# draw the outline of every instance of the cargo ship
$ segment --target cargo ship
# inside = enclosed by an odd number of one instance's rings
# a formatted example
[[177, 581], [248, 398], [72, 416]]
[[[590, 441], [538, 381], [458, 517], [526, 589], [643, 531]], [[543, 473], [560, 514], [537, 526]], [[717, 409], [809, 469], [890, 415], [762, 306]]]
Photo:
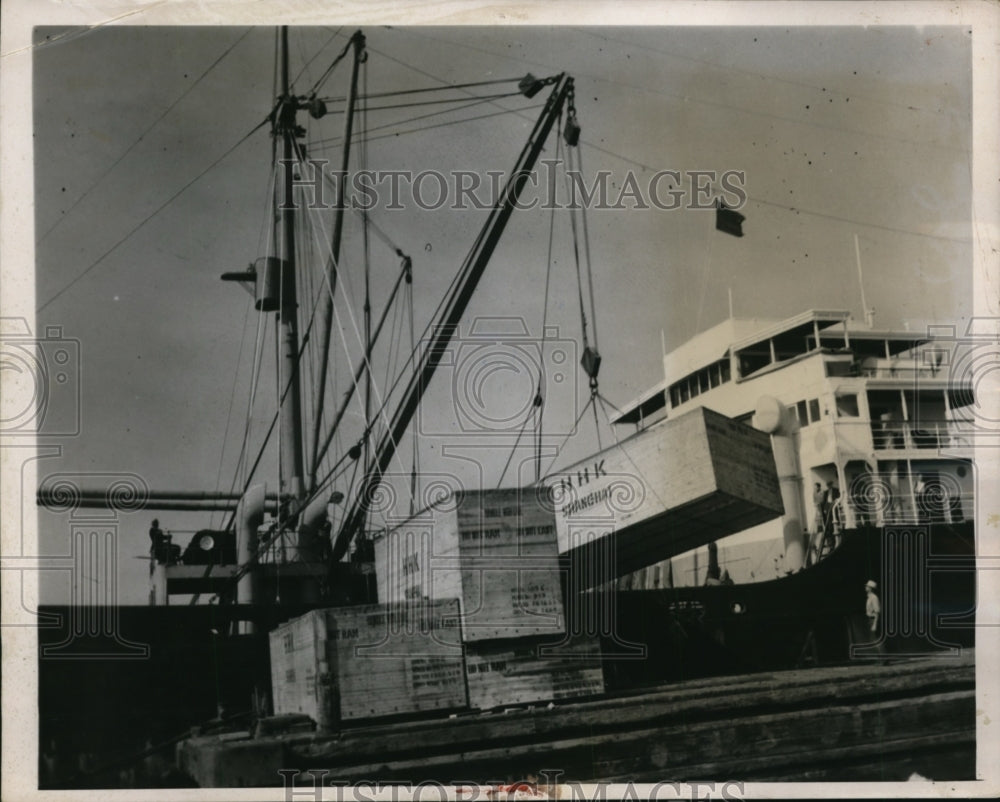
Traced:
[[[483, 779], [538, 774], [537, 753], [563, 754], [574, 781], [726, 770], [719, 716], [759, 733], [782, 731], [780, 759], [742, 758], [747, 777], [869, 777], [915, 753], [956, 779], [974, 772], [972, 631], [975, 599], [974, 473], [969, 446], [976, 426], [971, 381], [952, 370], [970, 343], [938, 331], [922, 336], [855, 326], [846, 312], [811, 311], [785, 321], [726, 321], [664, 357], [665, 379], [615, 415], [616, 443], [524, 486], [493, 490], [449, 488], [375, 526], [372, 515], [419, 407], [544, 147], [576, 149], [581, 132], [570, 75], [519, 78], [511, 95], [547, 95], [533, 129], [429, 327], [394, 382], [391, 404], [372, 391], [372, 356], [395, 299], [414, 281], [412, 259], [392, 242], [399, 274], [378, 317], [365, 295], [362, 351], [331, 414], [327, 376], [345, 216], [356, 213], [338, 188], [320, 282], [304, 278], [299, 214], [308, 161], [301, 121], [343, 113], [342, 174], [348, 173], [356, 111], [368, 100], [359, 87], [366, 37], [356, 32], [325, 75], [343, 60], [351, 72], [345, 97], [295, 93], [289, 79], [287, 28], [279, 36], [279, 93], [266, 119], [282, 164], [269, 210], [276, 220], [272, 249], [244, 270], [221, 276], [248, 289], [262, 320], [275, 322], [278, 406], [259, 455], [230, 493], [146, 490], [128, 509], [225, 511], [227, 525], [198, 531], [184, 547], [151, 529], [148, 608], [100, 611], [98, 632], [78, 633], [79, 609], [42, 609], [40, 768], [43, 787], [279, 784], [284, 770], [302, 770], [297, 782], [371, 777], [447, 781], [473, 752], [472, 770]], [[719, 753], [710, 762], [657, 747], [660, 733], [682, 734], [696, 718]], [[796, 757], [795, 744], [821, 720], [837, 687], [845, 703], [831, 742], [813, 744], [808, 761]], [[108, 491], [81, 489], [69, 499], [42, 482], [38, 503], [62, 511], [115, 505]], [[601, 402], [596, 334], [588, 341], [581, 283], [582, 365], [595, 411]], [[870, 748], [871, 723], [891, 715], [898, 728], [897, 744], [880, 758]], [[277, 482], [267, 483], [255, 472], [273, 432], [280, 452]], [[883, 603], [880, 627], [866, 631], [865, 583], [875, 582]], [[119, 721], [105, 744], [86, 744], [88, 719]], [[621, 727], [639, 732], [614, 759], [600, 760], [594, 745], [621, 741]], [[310, 404], [303, 403], [306, 344], [319, 350]], [[64, 698], [84, 678], [110, 694], [91, 702]], [[775, 575], [743, 567], [759, 565], [771, 543], [781, 543]], [[892, 687], [898, 714], [874, 698], [871, 681]], [[361, 430], [347, 432], [348, 404], [363, 403]], [[784, 681], [800, 690], [780, 699], [767, 686]], [[934, 735], [923, 732], [931, 715], [951, 724]], [[883, 664], [888, 658], [931, 660], [910, 668]], [[92, 661], [59, 662], [82, 649]], [[792, 677], [759, 673], [810, 668]], [[422, 760], [414, 745], [430, 748], [435, 759]], [[361, 213], [367, 237], [377, 225]], [[297, 288], [318, 290], [307, 302]], [[540, 387], [532, 405], [547, 404]]]

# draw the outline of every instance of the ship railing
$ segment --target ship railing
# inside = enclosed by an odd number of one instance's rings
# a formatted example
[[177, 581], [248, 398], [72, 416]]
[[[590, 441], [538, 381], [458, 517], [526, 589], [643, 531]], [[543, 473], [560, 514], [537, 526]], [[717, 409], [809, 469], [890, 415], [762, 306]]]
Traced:
[[907, 379], [922, 378], [941, 378], [947, 375], [940, 367], [920, 364], [915, 361], [894, 362], [882, 364], [866, 365], [863, 361], [858, 368], [858, 373], [862, 378], [877, 379], [890, 379], [903, 378]]
[[957, 524], [968, 520], [968, 515], [974, 508], [974, 492], [949, 488], [940, 482], [923, 490], [900, 489], [895, 492], [886, 492], [885, 487], [879, 494], [874, 494], [871, 501], [862, 501], [858, 499], [848, 499], [847, 508], [849, 516], [845, 526], [852, 527], [868, 525], [884, 526], [915, 525], [937, 523]]
[[867, 378], [882, 379], [919, 377], [924, 378], [947, 378], [949, 369], [944, 360], [945, 352], [941, 347], [919, 347], [890, 357], [884, 356], [868, 356], [856, 358], [855, 367], [857, 375]]
[[876, 421], [871, 424], [873, 446], [876, 451], [913, 449], [922, 450], [937, 450], [966, 447], [970, 444], [970, 433], [964, 429], [962, 420], [933, 420], [931, 421]]

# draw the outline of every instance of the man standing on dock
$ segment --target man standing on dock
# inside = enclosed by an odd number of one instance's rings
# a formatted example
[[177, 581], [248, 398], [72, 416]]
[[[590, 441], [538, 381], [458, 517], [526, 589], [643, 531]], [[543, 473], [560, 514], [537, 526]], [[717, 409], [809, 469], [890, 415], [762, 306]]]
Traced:
[[881, 608], [879, 599], [876, 593], [877, 585], [873, 580], [869, 580], [865, 586], [867, 595], [866, 606], [866, 615], [869, 621], [871, 632], [877, 634], [881, 617]]

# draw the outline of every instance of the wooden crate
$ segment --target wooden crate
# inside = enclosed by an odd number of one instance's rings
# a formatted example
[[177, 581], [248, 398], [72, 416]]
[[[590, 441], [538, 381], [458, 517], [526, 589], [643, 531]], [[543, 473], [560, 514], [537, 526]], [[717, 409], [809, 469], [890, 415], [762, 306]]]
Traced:
[[595, 637], [577, 637], [566, 643], [554, 645], [551, 639], [522, 639], [502, 641], [488, 641], [466, 644], [466, 674], [470, 707], [484, 709], [510, 705], [538, 703], [598, 695], [605, 691], [599, 644]]
[[375, 560], [379, 601], [395, 604], [419, 599], [459, 598], [462, 608], [461, 631], [464, 644], [495, 639], [561, 634], [565, 628], [554, 513], [544, 488], [462, 491], [451, 495], [375, 539]]
[[780, 516], [783, 512], [778, 479], [769, 435], [702, 407], [654, 425], [585, 460], [543, 480], [552, 493], [560, 553], [571, 563], [571, 588], [591, 587]]
[[[463, 657], [457, 622], [459, 611], [457, 599], [405, 605], [372, 605], [314, 610], [275, 629], [270, 636], [274, 714], [305, 713], [318, 722], [363, 719], [467, 707], [467, 701], [463, 671]], [[320, 678], [327, 675], [329, 692], [321, 688]]]

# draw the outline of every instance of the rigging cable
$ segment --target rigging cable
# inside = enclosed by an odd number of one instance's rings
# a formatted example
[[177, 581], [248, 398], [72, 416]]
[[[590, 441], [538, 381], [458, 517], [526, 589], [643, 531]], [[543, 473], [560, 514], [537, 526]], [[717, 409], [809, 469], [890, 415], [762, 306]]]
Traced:
[[[409, 123], [415, 122], [437, 116], [465, 110], [491, 101], [487, 99], [478, 99], [470, 101], [466, 98], [463, 99], [464, 105], [455, 108], [443, 109], [388, 123], [383, 124], [370, 128], [369, 132], [384, 130]], [[338, 145], [343, 137], [332, 137], [327, 139], [319, 140], [316, 144], [320, 150]]]
[[[554, 237], [556, 205], [555, 201], [556, 187], [556, 175], [554, 169], [550, 175], [549, 198], [552, 204], [550, 215], [547, 251], [547, 262], [543, 302], [542, 333], [542, 352], [536, 391], [539, 410], [539, 416], [535, 439], [535, 482], [541, 481], [541, 459], [542, 455], [545, 400], [548, 392], [544, 382], [544, 365], [549, 296], [553, 264], [552, 259]], [[556, 145], [555, 162], [559, 165], [562, 148], [562, 109], [560, 109], [556, 124]]]
[[186, 96], [237, 46], [238, 46], [254, 28], [250, 27], [234, 42], [146, 128], [132, 144], [105, 170], [100, 175], [83, 194], [77, 197], [68, 209], [37, 239], [35, 243], [40, 243], [46, 239], [78, 205], [96, 189], [103, 181], [144, 139]]
[[[367, 425], [359, 442], [363, 442], [370, 437], [375, 422], [380, 420], [388, 428], [390, 423], [385, 412], [389, 397], [387, 393], [384, 399], [378, 393], [378, 388], [373, 386], [374, 393], [379, 403], [378, 409], [371, 424]], [[358, 342], [364, 342], [358, 327], [357, 320], [349, 303], [346, 307], [351, 325]], [[401, 462], [398, 453], [398, 443], [394, 443], [394, 457], [399, 464], [400, 472], [404, 473], [404, 467]], [[362, 358], [366, 370], [371, 372], [370, 354], [365, 353]], [[338, 326], [342, 326], [339, 312], [334, 305], [334, 316]], [[355, 392], [358, 392], [357, 374], [352, 374], [352, 378], [355, 388]], [[350, 357], [347, 348], [346, 340], [342, 340], [346, 355]], [[344, 294], [349, 294], [349, 287], [345, 286]]]
[[587, 403], [580, 412], [573, 425], [569, 429], [556, 449], [552, 459], [546, 471], [546, 474], [551, 473], [552, 467], [569, 438], [575, 433], [580, 422], [594, 401], [595, 396], [591, 396]]
[[[851, 225], [943, 241], [964, 243], [969, 242], [969, 238], [945, 236], [898, 228], [881, 224], [847, 218], [831, 214], [779, 203], [747, 195], [747, 202], [768, 206], [800, 214], [823, 218]], [[585, 140], [581, 139], [582, 144], [601, 152], [655, 173], [661, 169], [620, 154]], [[691, 177], [686, 177], [689, 183]]]
[[538, 406], [533, 402], [531, 407], [521, 426], [516, 439], [509, 453], [497, 483], [497, 489], [500, 489], [510, 464], [523, 436], [528, 424], [536, 414], [538, 410]]
[[[522, 79], [520, 75], [516, 77], [455, 84], [449, 84], [433, 87], [425, 87], [402, 90], [391, 90], [375, 93], [366, 94], [367, 98], [372, 99], [424, 93], [437, 91], [460, 90], [469, 88], [507, 83], [515, 83]], [[368, 49], [401, 65], [419, 72], [415, 67], [392, 57], [367, 45]], [[341, 96], [323, 99], [329, 102], [343, 102], [346, 98]], [[439, 81], [443, 80], [424, 72], [423, 75]]]
[[308, 61], [302, 67], [291, 83], [292, 87], [307, 70], [315, 60], [343, 30], [343, 25], [335, 31]]
[[[590, 319], [595, 352], [599, 352], [595, 298], [588, 225], [585, 202], [581, 207], [581, 215], [584, 244], [584, 248], [591, 315]], [[573, 149], [576, 153], [577, 169], [582, 177], [585, 173], [582, 158], [582, 150], [577, 146]], [[572, 105], [573, 101], [573, 95], [571, 91], [569, 102], [571, 114], [575, 113]], [[571, 149], [567, 147], [567, 152]]]
[[92, 262], [80, 273], [37, 308], [35, 312], [40, 312], [45, 309], [88, 274], [135, 234], [178, 197], [226, 158], [270, 120], [272, 115], [270, 114], [260, 122], [198, 174], [190, 180], [132, 228], [121, 238]]
[[[630, 42], [600, 33], [593, 32], [587, 28], [573, 28], [573, 30], [601, 39], [645, 50], [676, 59], [701, 64], [718, 69], [755, 77], [765, 80], [823, 92], [828, 91], [825, 87], [745, 69], [705, 59], [673, 52], [635, 42]], [[919, 108], [907, 104], [874, 97], [851, 90], [850, 97], [863, 99], [877, 103], [882, 107], [892, 106], [908, 111], [955, 117], [959, 116], [957, 112], [950, 112], [939, 109]], [[835, 89], [830, 89], [830, 94], [847, 94]]]
[[[273, 416], [269, 427], [252, 466], [244, 480], [242, 493], [246, 492], [261, 461], [278, 420], [279, 415], [277, 410]], [[295, 371], [299, 370], [310, 336], [320, 295], [316, 297], [313, 304], [309, 322], [299, 346]], [[241, 462], [245, 451], [248, 439], [256, 388], [259, 377], [260, 363], [258, 362], [254, 373], [258, 378], [254, 380], [252, 387], [247, 418], [247, 433], [244, 438], [244, 444], [241, 453]], [[282, 405], [290, 390], [295, 373], [293, 372], [281, 395], [278, 408]], [[258, 315], [258, 335], [262, 322], [266, 320], [266, 315]], [[235, 517], [235, 512], [233, 512], [225, 528], [231, 528]], [[235, 477], [230, 492], [234, 491], [236, 484]], [[268, 253], [270, 250], [271, 240], [269, 238], [268, 247]], [[258, 342], [258, 352], [260, 343]]]
[[[447, 98], [423, 101], [418, 101], [369, 107], [368, 111], [374, 112], [427, 106], [432, 105], [442, 105], [452, 103], [468, 103], [469, 97], [460, 97], [458, 98]], [[497, 93], [492, 95], [477, 96], [478, 101], [485, 102], [492, 100], [515, 97], [523, 95], [519, 90], [514, 92]], [[329, 114], [342, 114], [344, 110], [334, 109], [327, 112]], [[362, 95], [359, 100], [367, 101], [368, 95]], [[332, 102], [333, 98], [322, 98], [327, 102]]]
[[[711, 101], [688, 95], [666, 92], [660, 89], [654, 89], [607, 78], [603, 75], [576, 71], [577, 78], [584, 77], [616, 87], [637, 90], [646, 94], [653, 94], [676, 100], [685, 106], [692, 103], [725, 109], [746, 115], [775, 119], [801, 126], [829, 130], [855, 137], [860, 136], [937, 149], [968, 152], [967, 148], [951, 145], [905, 139], [891, 135], [812, 122], [801, 118], [790, 117], [774, 114], [754, 108], [733, 105], [717, 101]], [[553, 65], [537, 61], [528, 60], [489, 50], [458, 41], [439, 39], [409, 28], [408, 34], [445, 44], [449, 48], [460, 47], [484, 53], [507, 60], [532, 65], [545, 70], [556, 69]]]
[[[261, 366], [261, 345], [263, 341], [263, 330], [266, 323], [264, 316], [258, 314], [256, 331], [254, 339], [254, 350], [251, 362], [250, 391], [248, 398], [243, 437], [234, 472], [233, 480], [229, 491], [233, 492], [238, 482], [242, 484], [246, 457], [252, 423], [252, 418]], [[270, 251], [273, 229], [265, 223], [272, 207], [273, 193], [273, 184], [275, 173], [272, 163], [272, 169], [269, 177], [268, 196], [268, 201], [265, 205], [266, 216], [262, 224], [263, 230], [267, 232], [267, 248], [266, 253]]]
[[582, 328], [582, 340], [585, 349], [589, 347], [589, 342], [587, 322], [583, 291], [583, 281], [579, 248], [579, 238], [575, 213], [577, 205], [570, 180], [570, 175], [573, 170], [573, 161], [572, 150], [567, 148], [566, 170], [564, 172], [569, 199], [568, 206], [572, 233], [574, 261], [577, 277], [579, 310]]
[[545, 104], [538, 104], [520, 109], [504, 109], [500, 111], [474, 116], [457, 120], [440, 123], [397, 132], [392, 132], [373, 137], [369, 137], [369, 141], [375, 141], [387, 138], [399, 137], [408, 134], [417, 133], [434, 129], [486, 119], [508, 114], [514, 114], [518, 115], [522, 112], [536, 110], [543, 108]]
[[306, 93], [307, 97], [311, 97], [315, 96], [322, 85], [330, 76], [335, 68], [344, 58], [350, 50], [353, 44], [356, 33], [349, 38], [349, 39], [340, 53], [335, 58], [329, 67], [313, 85], [310, 90]]
[[[386, 315], [395, 299], [400, 284], [405, 278], [409, 284], [411, 272], [412, 262], [408, 256], [391, 242], [383, 233], [385, 239], [403, 261], [403, 268], [395, 284], [392, 292], [375, 331], [373, 340], [377, 341], [381, 331]], [[339, 416], [333, 423], [323, 445], [319, 450], [318, 455], [313, 458], [316, 461], [324, 456], [327, 450], [339, 423]], [[351, 389], [351, 394], [358, 389], [357, 378], [358, 380], [358, 374], [356, 370], [352, 375], [354, 383]], [[349, 293], [349, 277], [345, 276], [345, 288], [344, 292]], [[354, 325], [356, 335], [357, 333], [357, 326], [350, 308], [348, 305], [348, 310], [351, 314], [351, 320]], [[384, 416], [384, 411], [385, 403], [380, 399], [381, 406], [378, 414]], [[386, 397], [387, 398], [398, 383], [399, 379], [398, 377]], [[339, 326], [339, 314], [334, 305], [334, 311]], [[370, 434], [371, 426], [365, 429], [365, 438]], [[329, 289], [329, 284], [324, 273], [324, 284]], [[371, 222], [372, 229], [378, 232], [379, 228]], [[370, 364], [361, 366], [365, 369], [370, 370]], [[369, 355], [362, 356], [366, 362], [369, 360]], [[323, 174], [324, 180], [332, 180], [324, 174]], [[346, 356], [350, 357], [349, 352]]]
[[[220, 490], [221, 478], [225, 455], [225, 448], [227, 443], [232, 411], [234, 405], [239, 375], [239, 367], [242, 362], [242, 356], [250, 315], [252, 299], [248, 299], [240, 345], [235, 370], [229, 410], [220, 456], [219, 467], [216, 480], [216, 490]], [[274, 163], [274, 153], [272, 148], [272, 168], [269, 173], [267, 183], [265, 188], [267, 200], [264, 205], [264, 210], [258, 234], [257, 250], [259, 254], [266, 238], [269, 244], [271, 229], [267, 222], [271, 214], [271, 199], [273, 195], [273, 182], [275, 178]], [[237, 483], [240, 466], [245, 454], [249, 432], [250, 412], [248, 408], [246, 420], [244, 424], [244, 436], [238, 456], [233, 481], [230, 488], [231, 494]], [[214, 528], [215, 515], [214, 511], [210, 521], [210, 527]], [[255, 364], [257, 356], [254, 356], [251, 365]], [[258, 316], [258, 332], [260, 323]]]
[[[247, 490], [258, 465], [277, 419], [276, 413], [252, 468], [247, 477], [245, 460], [249, 443], [253, 411], [259, 379], [262, 336], [262, 327], [266, 324], [265, 315], [258, 315], [257, 331], [251, 373], [251, 391], [249, 395], [242, 442], [229, 493], [233, 493], [238, 483], [243, 486], [243, 494]], [[277, 183], [276, 177], [277, 159], [277, 138], [271, 136], [271, 164], [266, 191], [267, 201], [264, 206], [256, 252], [270, 254], [272, 249], [274, 230], [269, 221], [274, 217], [274, 200]], [[277, 43], [279, 34], [276, 28], [275, 35], [275, 54], [272, 89], [272, 97], [277, 97], [278, 75], [278, 52]], [[235, 519], [235, 510], [223, 529], [230, 529]]]
[[[226, 424], [223, 435], [218, 468], [214, 487], [217, 492], [221, 491], [222, 472], [225, 459], [225, 449], [229, 434], [233, 411], [235, 404], [239, 375], [239, 367], [242, 361], [243, 349], [250, 317], [250, 311], [252, 299], [248, 298], [245, 312], [242, 336], [241, 335], [237, 359], [235, 364], [234, 375], [229, 404], [227, 412]], [[214, 529], [216, 515], [214, 511], [210, 517], [210, 528]]]
[[[416, 514], [416, 500], [419, 489], [418, 485], [419, 467], [419, 426], [413, 426], [411, 430], [412, 440], [412, 448], [410, 494], [411, 501], [410, 510], [410, 516]], [[414, 316], [414, 303], [412, 281], [412, 276], [405, 289], [409, 322], [409, 342], [411, 353], [415, 348], [414, 333], [415, 329]], [[414, 363], [412, 371], [416, 372], [416, 367]]]
[[[366, 429], [370, 426], [370, 417], [372, 382], [370, 358], [372, 348], [371, 337], [371, 292], [370, 283], [371, 273], [370, 238], [367, 208], [361, 208], [363, 256], [364, 296], [363, 314], [364, 320], [365, 377], [364, 417]], [[367, 98], [368, 80], [367, 56], [361, 66], [363, 95], [360, 99], [359, 152], [359, 164], [362, 174], [368, 174], [367, 126], [368, 120], [368, 102]], [[364, 441], [363, 458], [367, 466], [370, 456], [371, 441], [367, 437]]]
[[[581, 216], [584, 235], [585, 257], [587, 272], [589, 303], [592, 315], [591, 323], [594, 335], [594, 349], [590, 348], [588, 340], [587, 323], [584, 300], [584, 281], [579, 250], [579, 236], [577, 228], [575, 211], [577, 207], [569, 176], [574, 160], [572, 154], [576, 153], [576, 175], [582, 175], [582, 162], [579, 151], [579, 127], [576, 121], [575, 99], [571, 89], [568, 101], [566, 164], [565, 176], [569, 198], [570, 219], [573, 238], [573, 250], [578, 282], [578, 294], [584, 350], [582, 364], [588, 376], [591, 394], [590, 401], [593, 405], [595, 429], [599, 451], [602, 447], [600, 427], [595, 400], [598, 393], [598, 373], [600, 365], [600, 359], [597, 342], [596, 313], [590, 258], [589, 238], [587, 231], [585, 203], [580, 205]], [[568, 139], [571, 124], [575, 134], [574, 141]]]

